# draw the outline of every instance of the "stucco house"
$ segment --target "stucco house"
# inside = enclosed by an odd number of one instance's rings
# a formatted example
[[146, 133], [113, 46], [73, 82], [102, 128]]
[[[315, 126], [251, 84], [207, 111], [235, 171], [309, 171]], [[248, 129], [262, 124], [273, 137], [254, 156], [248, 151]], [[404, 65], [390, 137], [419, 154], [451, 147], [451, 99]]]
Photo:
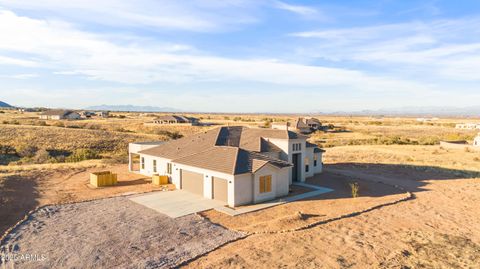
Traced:
[[39, 117], [40, 119], [49, 120], [59, 120], [64, 119], [73, 120], [80, 119], [81, 115], [78, 113], [73, 111], [67, 110], [49, 110], [40, 114]]
[[275, 122], [271, 124], [272, 129], [285, 130], [291, 130], [302, 133], [307, 134], [321, 129], [322, 128], [322, 124], [321, 123], [318, 119], [314, 118], [304, 118], [300, 117], [302, 118], [297, 118], [293, 123], [285, 122]]
[[160, 116], [154, 119], [152, 123], [159, 124], [167, 124], [172, 125], [170, 124], [189, 125], [197, 125], [199, 120], [196, 118], [183, 116], [181, 115], [163, 115], [165, 116]]
[[[169, 181], [179, 189], [190, 191], [206, 198], [220, 200], [232, 207], [270, 200], [287, 195], [289, 191], [289, 185], [296, 181], [302, 182], [315, 174], [322, 172], [322, 156], [323, 150], [306, 141], [306, 137], [288, 130], [258, 129], [237, 126], [217, 128], [206, 132], [160, 144], [150, 143], [130, 143], [129, 148], [129, 170], [148, 176], [156, 174], [169, 175]], [[135, 163], [134, 159], [138, 160], [139, 164]]]
[[480, 133], [479, 133], [474, 140], [473, 145], [473, 146], [478, 147], [480, 147]]

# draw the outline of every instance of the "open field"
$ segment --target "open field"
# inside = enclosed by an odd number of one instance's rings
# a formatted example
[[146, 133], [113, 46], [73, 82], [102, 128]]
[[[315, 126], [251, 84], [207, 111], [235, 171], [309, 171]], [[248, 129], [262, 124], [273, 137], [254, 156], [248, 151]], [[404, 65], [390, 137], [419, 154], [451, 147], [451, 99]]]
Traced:
[[[318, 268], [476, 268], [480, 260], [480, 208], [480, 152], [446, 149], [438, 145], [439, 140], [463, 139], [470, 140], [478, 131], [454, 129], [454, 123], [479, 121], [468, 119], [441, 119], [434, 122], [422, 123], [410, 118], [333, 117], [318, 117], [326, 124], [335, 125], [331, 131], [314, 133], [310, 140], [328, 148], [324, 156], [325, 173], [310, 179], [310, 183], [334, 189], [331, 193], [234, 217], [230, 217], [214, 211], [207, 211], [200, 214], [210, 221], [229, 229], [253, 233], [262, 232], [223, 246], [186, 264], [191, 268], [275, 268], [279, 267]], [[6, 120], [9, 124], [0, 124], [0, 144], [15, 148], [31, 143], [39, 148], [63, 150], [73, 152], [79, 148], [95, 149], [103, 160], [74, 161], [63, 163], [29, 164], [24, 157], [17, 156], [20, 150], [9, 155], [16, 158], [7, 165], [0, 165], [0, 231], [5, 231], [19, 220], [30, 210], [41, 205], [72, 202], [122, 195], [127, 193], [155, 191], [160, 189], [148, 183], [143, 177], [128, 173], [125, 164], [121, 164], [112, 157], [125, 157], [127, 142], [174, 139], [176, 135], [188, 136], [216, 126], [199, 127], [185, 126], [150, 126], [143, 124], [156, 115], [135, 113], [114, 113], [115, 118], [74, 121], [62, 121], [64, 125], [80, 125], [74, 128], [55, 126], [55, 122], [46, 121], [47, 126], [40, 126], [34, 114], [9, 113], [0, 113], [0, 122]], [[278, 121], [293, 119], [295, 115], [244, 115], [190, 114], [216, 124], [259, 126], [264, 124], [266, 118]], [[119, 174], [120, 185], [116, 187], [95, 189], [88, 188], [88, 172], [110, 170]], [[352, 199], [349, 185], [352, 181], [360, 185], [359, 197]], [[278, 232], [307, 226], [314, 223], [318, 225], [304, 229], [282, 233]], [[406, 190], [414, 195], [411, 200], [395, 203], [407, 195]], [[352, 216], [347, 215], [352, 212], [363, 212]], [[71, 233], [75, 238], [82, 235]]]

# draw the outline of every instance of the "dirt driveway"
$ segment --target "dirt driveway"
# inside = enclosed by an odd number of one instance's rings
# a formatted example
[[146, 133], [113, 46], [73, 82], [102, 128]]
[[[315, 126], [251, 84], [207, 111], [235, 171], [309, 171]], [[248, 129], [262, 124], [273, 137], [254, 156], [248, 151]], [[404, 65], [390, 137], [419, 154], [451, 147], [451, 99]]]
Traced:
[[168, 268], [173, 267], [187, 260], [207, 252], [229, 241], [242, 237], [241, 233], [230, 231], [218, 225], [213, 224], [197, 215], [190, 215], [173, 219], [141, 205], [136, 204], [125, 197], [116, 197], [80, 203], [43, 207], [32, 215], [29, 220], [12, 232], [0, 248], [0, 253], [23, 255], [27, 254], [36, 255], [36, 261], [17, 260], [16, 265], [20, 268]]

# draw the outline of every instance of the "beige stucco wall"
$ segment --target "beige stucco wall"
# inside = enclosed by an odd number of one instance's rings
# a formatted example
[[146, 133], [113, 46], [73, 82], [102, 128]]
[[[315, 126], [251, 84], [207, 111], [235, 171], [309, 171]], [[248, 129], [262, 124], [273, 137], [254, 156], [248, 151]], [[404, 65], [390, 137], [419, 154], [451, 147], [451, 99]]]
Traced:
[[[253, 203], [253, 176], [250, 172], [245, 174], [241, 174], [234, 177], [234, 189], [238, 191], [236, 191], [232, 201], [234, 206], [246, 205], [249, 204]], [[229, 203], [230, 205], [230, 201], [229, 199]], [[230, 200], [230, 195], [229, 198]]]

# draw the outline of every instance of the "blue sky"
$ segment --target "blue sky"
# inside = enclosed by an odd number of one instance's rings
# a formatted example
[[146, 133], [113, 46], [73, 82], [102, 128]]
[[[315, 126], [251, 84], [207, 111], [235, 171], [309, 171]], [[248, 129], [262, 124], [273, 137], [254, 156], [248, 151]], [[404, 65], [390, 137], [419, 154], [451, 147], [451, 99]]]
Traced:
[[348, 111], [407, 106], [477, 106], [480, 99], [480, 1], [323, 1], [235, 0], [218, 1], [208, 0], [175, 1], [73, 0], [69, 1], [53, 0], [22, 1], [0, 0], [0, 100], [16, 105], [80, 108], [100, 104], [127, 104], [172, 107], [187, 111], [234, 112], [289, 112]]

